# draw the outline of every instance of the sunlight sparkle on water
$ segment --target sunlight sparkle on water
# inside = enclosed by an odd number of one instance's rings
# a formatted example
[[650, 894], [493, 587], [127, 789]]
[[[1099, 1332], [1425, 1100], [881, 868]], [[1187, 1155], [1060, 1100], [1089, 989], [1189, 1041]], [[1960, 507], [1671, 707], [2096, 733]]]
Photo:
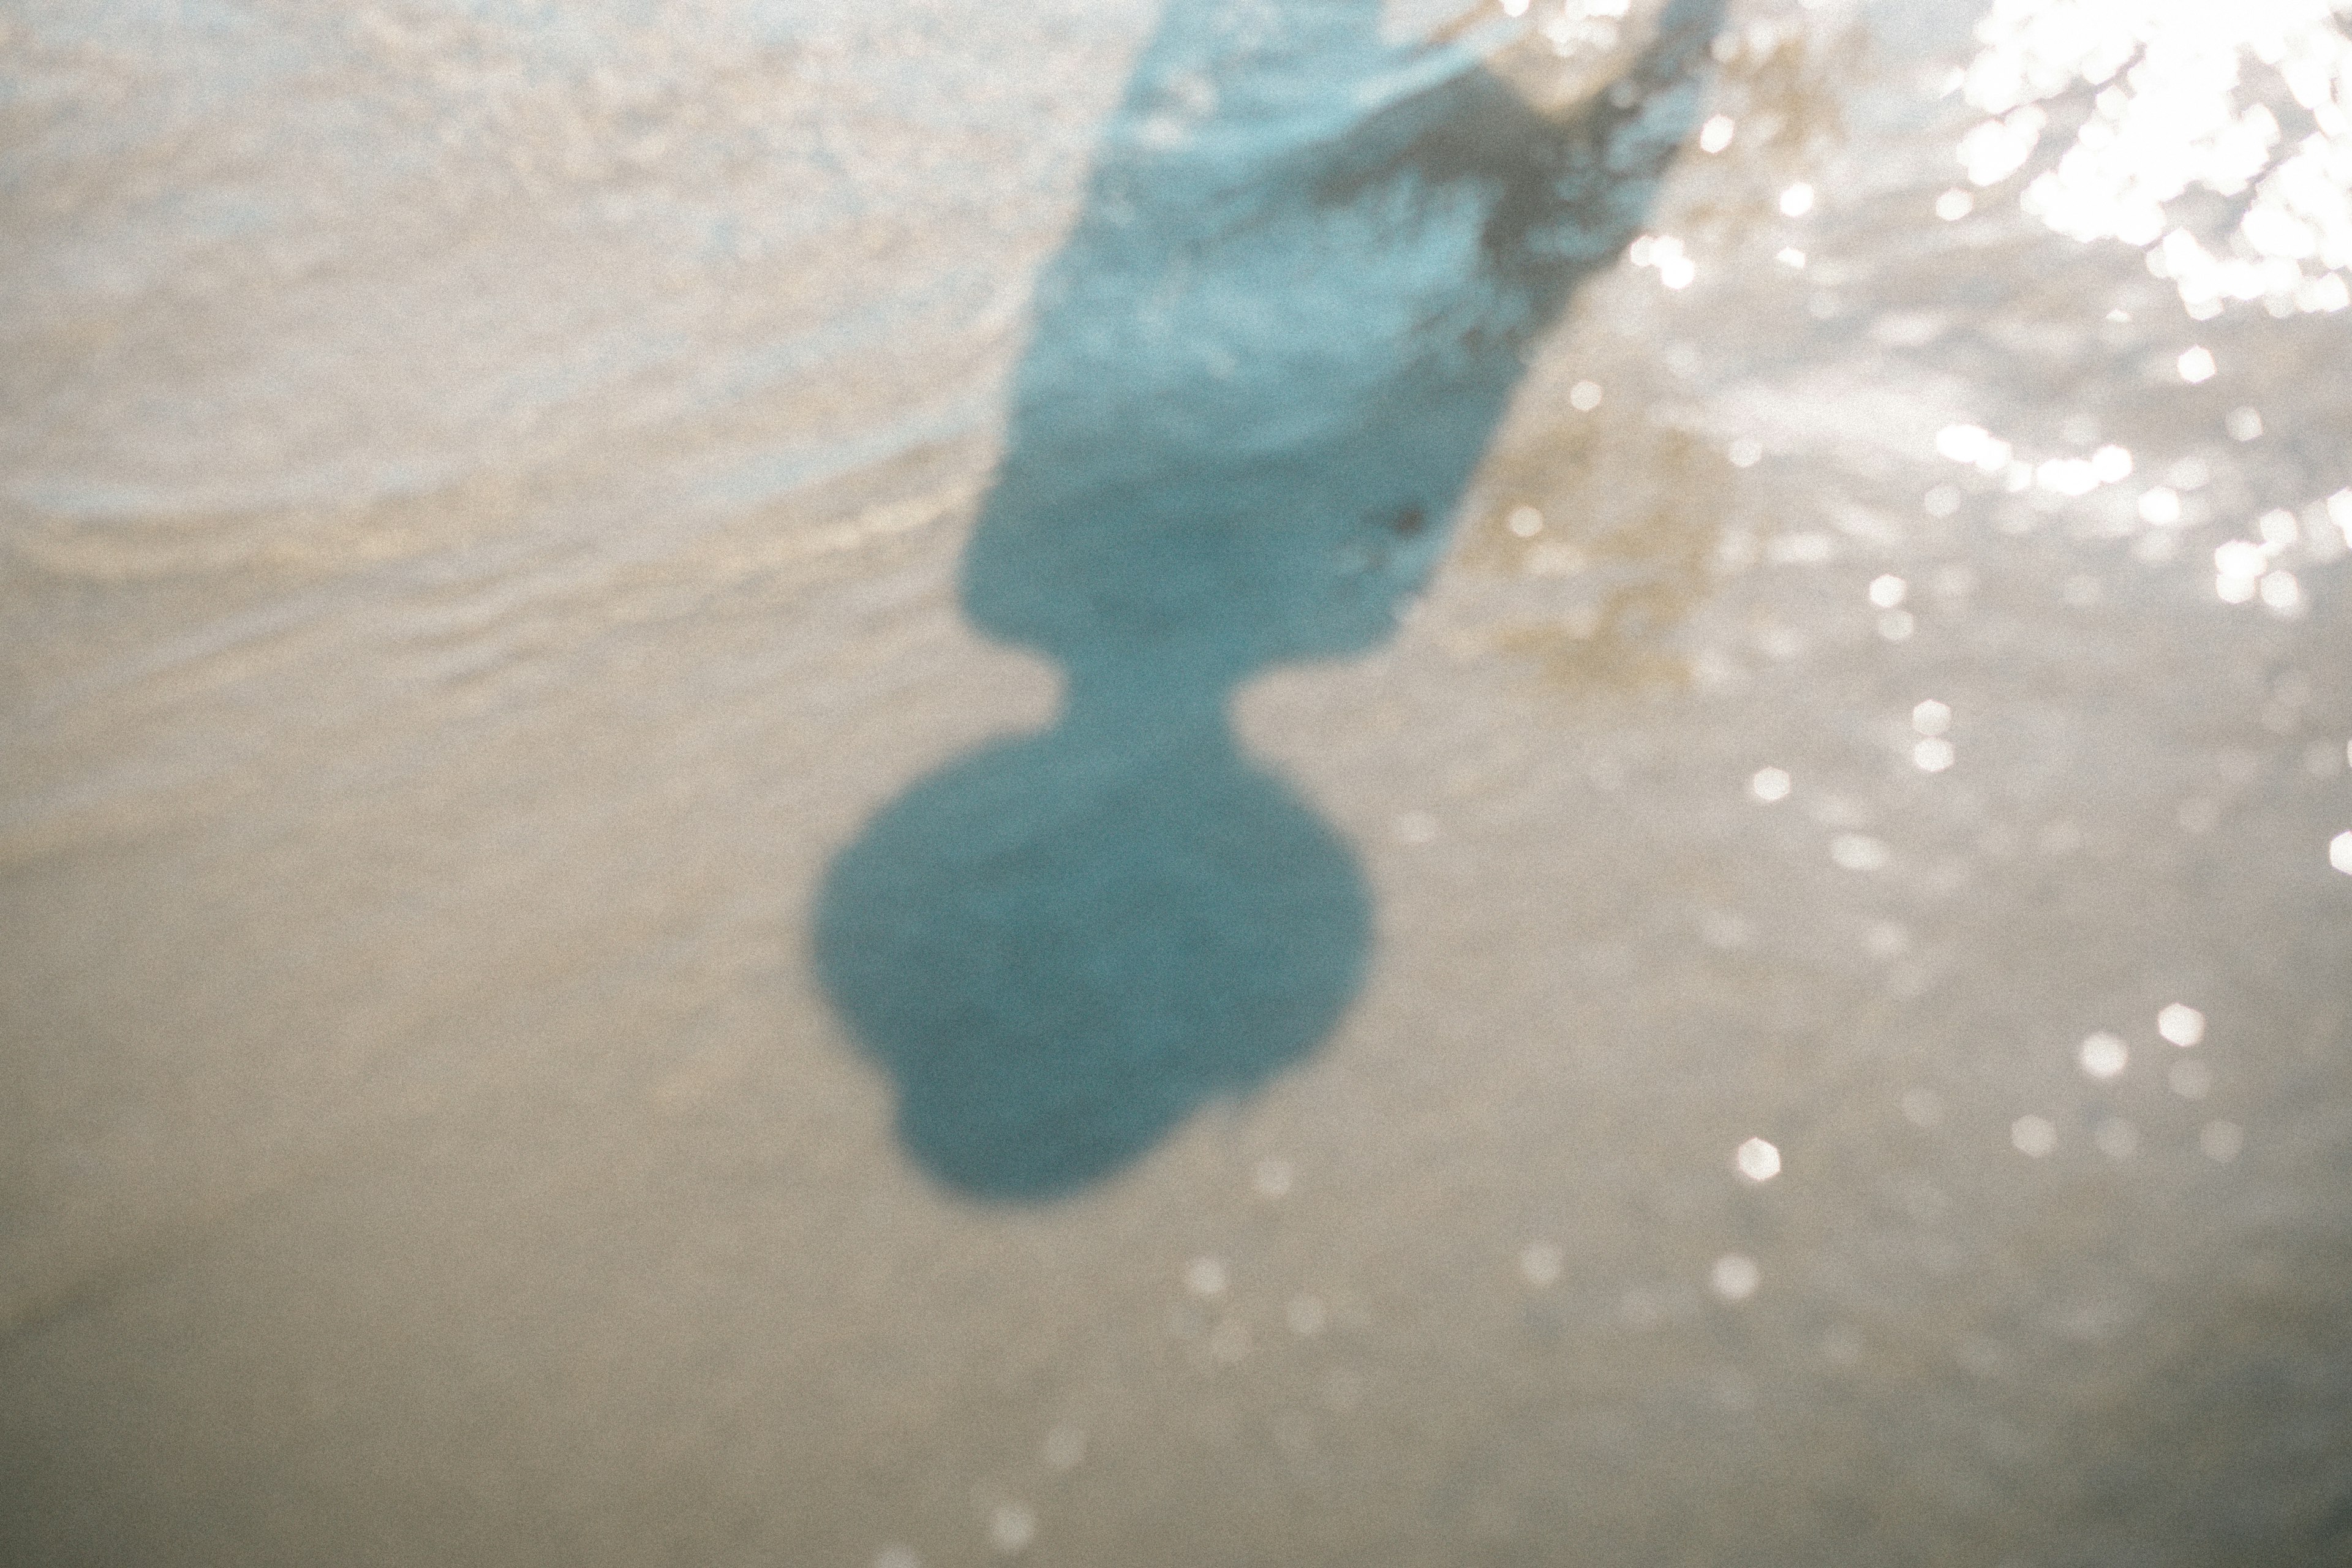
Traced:
[[1711, 1289], [1719, 1297], [1728, 1302], [1741, 1302], [1751, 1297], [1760, 1285], [1760, 1268], [1754, 1259], [1744, 1254], [1732, 1253], [1717, 1258], [1710, 1272], [1709, 1282]]
[[2095, 1079], [2105, 1080], [2115, 1079], [2124, 1071], [2128, 1060], [2128, 1047], [2121, 1037], [2111, 1033], [2102, 1031], [2092, 1034], [2084, 1040], [2078, 1051], [2078, 1059], [2084, 1073]]
[[1768, 804], [1779, 802], [1788, 797], [1793, 788], [1790, 774], [1780, 768], [1768, 766], [1758, 771], [1749, 780], [1749, 789], [1756, 798]]
[[2164, 1007], [2158, 1016], [2157, 1026], [2158, 1033], [2168, 1042], [2183, 1048], [2196, 1047], [2205, 1038], [2206, 1018], [2200, 1011], [2185, 1004], [2174, 1003]]
[[2271, 556], [2262, 546], [2249, 541], [2238, 540], [2221, 545], [2214, 552], [2217, 595], [2225, 604], [2246, 604], [2257, 596], [2262, 580], [2269, 572]]
[[1771, 1180], [1781, 1171], [1781, 1157], [1777, 1146], [1760, 1137], [1752, 1137], [1739, 1144], [1735, 1153], [1735, 1163], [1741, 1175], [1752, 1183], [1759, 1184]]
[[1696, 268], [1683, 240], [1676, 237], [1644, 235], [1633, 240], [1627, 249], [1627, 260], [1636, 268], [1654, 268], [1661, 283], [1671, 291], [1687, 288], [1696, 278]]
[[[2078, 85], [2099, 89], [2064, 152], [2028, 184], [2018, 203], [2053, 231], [2083, 243], [2115, 239], [2146, 250], [2148, 271], [2172, 282], [2191, 318], [2210, 320], [2232, 302], [2261, 300], [2273, 315], [2344, 310], [2352, 297], [2352, 46], [2329, 0], [1997, 0], [1976, 31], [1982, 50], [1963, 76], [1966, 100], [1990, 117], [1960, 141], [1957, 156], [1978, 185], [1999, 183], [2031, 162], [2049, 124], [2038, 104], [2072, 96]], [[2291, 133], [2271, 104], [2310, 131]]]
[[2013, 449], [2011, 444], [1993, 436], [1981, 426], [1971, 425], [1956, 425], [1944, 427], [1936, 437], [1936, 447], [1939, 454], [1952, 461], [1975, 466], [1987, 474], [2000, 473], [2012, 460]]

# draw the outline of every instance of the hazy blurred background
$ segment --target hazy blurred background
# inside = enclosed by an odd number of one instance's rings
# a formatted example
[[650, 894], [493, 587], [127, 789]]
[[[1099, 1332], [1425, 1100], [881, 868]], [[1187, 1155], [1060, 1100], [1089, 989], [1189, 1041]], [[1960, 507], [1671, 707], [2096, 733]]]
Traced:
[[[1659, 65], [1652, 0], [1393, 5], [1325, 68], [1337, 0], [1053, 0], [994, 9], [908, 1], [18, 0], [0, 26], [0, 1557], [23, 1563], [942, 1564], [2333, 1564], [2352, 1550], [2352, 8], [2326, 0], [1734, 0], [1691, 55]], [[1087, 867], [1137, 865], [1118, 795], [1051, 750], [1066, 674], [1129, 665], [1118, 606], [1040, 651], [1030, 555], [979, 552], [1029, 448], [1045, 484], [1111, 440], [1192, 483], [1117, 340], [1091, 371], [1048, 363], [1056, 277], [1107, 278], [1140, 300], [1159, 251], [1087, 237], [1120, 168], [1195, 224], [1175, 256], [1251, 255], [1157, 347], [1262, 400], [1210, 456], [1294, 416], [1288, 472], [1449, 474], [1444, 515], [1379, 514], [1396, 553], [1285, 510], [1381, 614], [1318, 640], [1216, 622], [1208, 557], [1152, 546], [1245, 666], [1207, 806], [1154, 805], [1211, 838], [1237, 800], [1337, 899], [1318, 1012], [1248, 1067], [1188, 1078], [1156, 1127], [1043, 1194], [963, 1177], [904, 1120], [905, 1061], [817, 953], [821, 906], [902, 804], [984, 757], [1045, 756], [1003, 809], [1090, 812], [1105, 844], [1044, 876], [1083, 927]], [[1331, 238], [1280, 183], [1328, 153], [1367, 188], [1447, 193]], [[1481, 248], [1528, 181], [1503, 126], [1562, 126], [1541, 226]], [[1282, 940], [1236, 849], [1185, 918]], [[1443, 328], [1480, 349], [1491, 428], [1421, 375]], [[1487, 285], [1539, 254], [1579, 269], [1525, 310]], [[1102, 440], [1031, 442], [1101, 387]], [[1188, 26], [1221, 38], [1199, 69], [1143, 70]], [[1167, 993], [1217, 1017], [1203, 947]], [[1004, 1121], [1047, 1138], [1103, 1109]]]

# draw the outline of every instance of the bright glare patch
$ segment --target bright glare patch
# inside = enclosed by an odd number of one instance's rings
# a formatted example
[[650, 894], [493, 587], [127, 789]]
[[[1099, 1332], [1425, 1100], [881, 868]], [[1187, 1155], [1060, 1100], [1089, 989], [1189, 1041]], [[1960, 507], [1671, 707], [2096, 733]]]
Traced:
[[2015, 110], [2004, 117], [1982, 121], [1962, 138], [1956, 151], [1971, 184], [1979, 187], [1992, 186], [2009, 178], [2024, 165], [2036, 148], [2048, 118], [2042, 110], [2030, 105]]
[[1784, 216], [1792, 218], [1803, 216], [1813, 209], [1816, 202], [1815, 189], [1808, 183], [1799, 182], [1790, 185], [1781, 193], [1779, 202], [1780, 209]]
[[1685, 242], [1676, 237], [1644, 235], [1633, 239], [1627, 251], [1628, 259], [1636, 268], [1654, 268], [1662, 285], [1671, 290], [1685, 289], [1696, 279], [1696, 264], [1688, 255]]
[[1790, 775], [1781, 768], [1769, 766], [1758, 771], [1749, 781], [1749, 790], [1758, 800], [1769, 804], [1780, 801], [1788, 797], [1793, 788]]
[[2035, 481], [2042, 489], [2073, 499], [2086, 495], [2098, 487], [2100, 481], [2096, 468], [2092, 462], [2081, 459], [2053, 459], [2042, 462], [2035, 470]]
[[2033, 1158], [2042, 1158], [2053, 1152], [2057, 1142], [2057, 1131], [2054, 1124], [2044, 1117], [2026, 1114], [2012, 1121], [2011, 1132], [2012, 1145], [2021, 1152]]
[[1735, 1153], [1735, 1163], [1741, 1175], [1752, 1183], [1761, 1184], [1777, 1176], [1781, 1169], [1781, 1157], [1777, 1146], [1760, 1137], [1752, 1137], [1739, 1144]]
[[2249, 541], [2232, 541], [2217, 548], [2214, 558], [2217, 574], [2227, 576], [2258, 577], [2267, 570], [2270, 557], [2261, 545]]
[[[1729, 117], [1718, 114], [1706, 121], [1700, 132], [1699, 143], [1703, 151], [1711, 154], [1719, 153], [1730, 147], [1736, 133], [1736, 121]], [[1523, 9], [1527, 0], [1517, 0]]]
[[1531, 506], [1522, 505], [1512, 509], [1506, 525], [1514, 536], [1524, 539], [1533, 537], [1541, 531], [1543, 524], [1542, 512]]
[[2352, 830], [2338, 834], [2330, 843], [2330, 863], [2335, 869], [2347, 875], [2352, 875]]
[[1785, 247], [1777, 254], [1777, 261], [1793, 269], [1803, 269], [1808, 264], [1807, 252], [1795, 247]]
[[2149, 272], [2173, 282], [2191, 318], [2211, 320], [2232, 302], [2261, 301], [2273, 316], [2344, 310], [2352, 297], [2352, 41], [2340, 24], [2341, 0], [1997, 0], [1976, 31], [1982, 51], [1963, 76], [1964, 98], [1989, 118], [1959, 142], [1957, 156], [1975, 184], [1989, 184], [2024, 166], [2048, 125], [2038, 104], [2098, 88], [2066, 151], [2023, 190], [2019, 205], [2056, 232], [2084, 243], [2114, 238], [2145, 250]]
[[2206, 1018], [2200, 1011], [2185, 1004], [2176, 1003], [2166, 1006], [2158, 1015], [2157, 1026], [2159, 1036], [2169, 1043], [2183, 1048], [2197, 1047], [2205, 1038]]
[[2215, 551], [2214, 557], [2218, 596], [2225, 603], [2246, 604], [2258, 595], [2263, 579], [2269, 574], [2270, 554], [2260, 544], [2242, 540], [2229, 542]]
[[2178, 360], [2178, 371], [2182, 380], [2190, 384], [2200, 384], [2213, 377], [2217, 370], [2216, 361], [2210, 351], [2199, 344], [2184, 352]]
[[1569, 398], [1571, 407], [1580, 412], [1591, 412], [1601, 405], [1603, 397], [1603, 389], [1599, 384], [1588, 380], [1577, 382], [1570, 390]]
[[1907, 595], [1907, 584], [1902, 577], [1891, 574], [1885, 574], [1874, 579], [1869, 587], [1869, 597], [1872, 604], [1880, 609], [1892, 609], [1903, 605]]
[[2009, 444], [1993, 437], [1980, 426], [1956, 425], [1944, 427], [1935, 438], [1938, 454], [1954, 462], [1975, 465], [1988, 472], [1994, 472], [2005, 468], [2011, 457], [2011, 449]]
[[2102, 1031], [2088, 1036], [2079, 1047], [2078, 1059], [2083, 1071], [2094, 1079], [2107, 1080], [2115, 1079], [2124, 1071], [2128, 1060], [2128, 1049], [2126, 1042], [2118, 1036]]
[[1912, 713], [1912, 723], [1916, 731], [1924, 736], [1941, 736], [1948, 732], [1952, 720], [1952, 710], [1948, 705], [1937, 700], [1929, 699], [1916, 704]]
[[1937, 217], [1948, 222], [1957, 221], [1969, 216], [1974, 210], [1975, 201], [1973, 195], [1965, 189], [1954, 188], [1947, 191], [1937, 198], [1934, 208]]
[[1950, 742], [1937, 736], [1919, 740], [1913, 749], [1914, 764], [1923, 771], [1932, 773], [1940, 773], [1950, 768], [1956, 761], [1956, 749]]
[[1730, 1302], [1743, 1301], [1753, 1296], [1760, 1284], [1760, 1270], [1755, 1260], [1744, 1254], [1732, 1253], [1717, 1258], [1710, 1272], [1709, 1286], [1719, 1298]]

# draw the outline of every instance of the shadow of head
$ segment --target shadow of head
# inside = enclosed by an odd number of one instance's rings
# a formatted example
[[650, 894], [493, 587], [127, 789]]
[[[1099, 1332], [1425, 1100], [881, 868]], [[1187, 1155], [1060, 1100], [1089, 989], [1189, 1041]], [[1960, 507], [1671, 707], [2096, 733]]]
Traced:
[[1223, 717], [1233, 687], [1272, 663], [1358, 654], [1385, 638], [1443, 552], [1453, 513], [1522, 374], [1527, 352], [1581, 279], [1612, 260], [1638, 229], [1658, 176], [1697, 114], [1699, 60], [1722, 0], [1673, 0], [1653, 43], [1608, 91], [1561, 118], [1538, 113], [1467, 46], [1387, 45], [1366, 0], [1175, 0], [1105, 135], [1078, 223], [1041, 281], [1002, 462], [963, 562], [962, 603], [979, 628], [1056, 660], [1068, 680], [1059, 724], [950, 766], [888, 806], [835, 866], [818, 914], [818, 969], [837, 1006], [899, 1090], [899, 1131], [914, 1158], [946, 1184], [975, 1195], [1029, 1199], [1070, 1191], [1129, 1164], [1207, 1099], [1245, 1092], [1315, 1048], [1360, 984], [1370, 935], [1370, 906], [1350, 853], [1282, 784], [1239, 755]]
[[1348, 851], [1278, 781], [1244, 763], [1218, 728], [1198, 725], [1119, 755], [1059, 731], [1000, 745], [936, 774], [889, 807], [835, 868], [819, 951], [830, 992], [899, 1088], [898, 1132], [915, 1160], [944, 1184], [974, 1195], [1036, 1199], [1068, 1191], [1127, 1165], [1206, 1100], [1244, 1092], [1313, 1049], [1358, 987], [1368, 941], [1369, 904]]

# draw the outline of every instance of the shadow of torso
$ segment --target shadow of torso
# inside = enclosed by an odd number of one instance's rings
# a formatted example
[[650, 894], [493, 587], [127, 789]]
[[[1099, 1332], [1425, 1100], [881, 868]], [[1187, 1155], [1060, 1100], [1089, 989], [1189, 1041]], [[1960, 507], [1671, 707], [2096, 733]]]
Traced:
[[1360, 986], [1370, 944], [1370, 906], [1350, 852], [1287, 788], [1239, 753], [1225, 712], [1234, 688], [1273, 663], [1355, 654], [1380, 643], [1442, 553], [1451, 516], [1520, 378], [1528, 351], [1584, 277], [1612, 261], [1648, 211], [1656, 181], [1698, 113], [1697, 68], [1722, 0], [1673, 0], [1654, 42], [1607, 94], [1561, 120], [1538, 114], [1464, 47], [1402, 48], [1381, 42], [1364, 0], [1174, 0], [1107, 132], [1079, 222], [1039, 286], [1032, 338], [1016, 381], [1007, 448], [964, 560], [963, 605], [981, 629], [1056, 659], [1068, 674], [1061, 721], [949, 766], [885, 809], [835, 866], [818, 910], [817, 966], [835, 1004], [897, 1086], [901, 1140], [933, 1177], [971, 1195], [1024, 1200], [1060, 1195], [1128, 1165], [1208, 1099], [1246, 1091], [1315, 1048]]

